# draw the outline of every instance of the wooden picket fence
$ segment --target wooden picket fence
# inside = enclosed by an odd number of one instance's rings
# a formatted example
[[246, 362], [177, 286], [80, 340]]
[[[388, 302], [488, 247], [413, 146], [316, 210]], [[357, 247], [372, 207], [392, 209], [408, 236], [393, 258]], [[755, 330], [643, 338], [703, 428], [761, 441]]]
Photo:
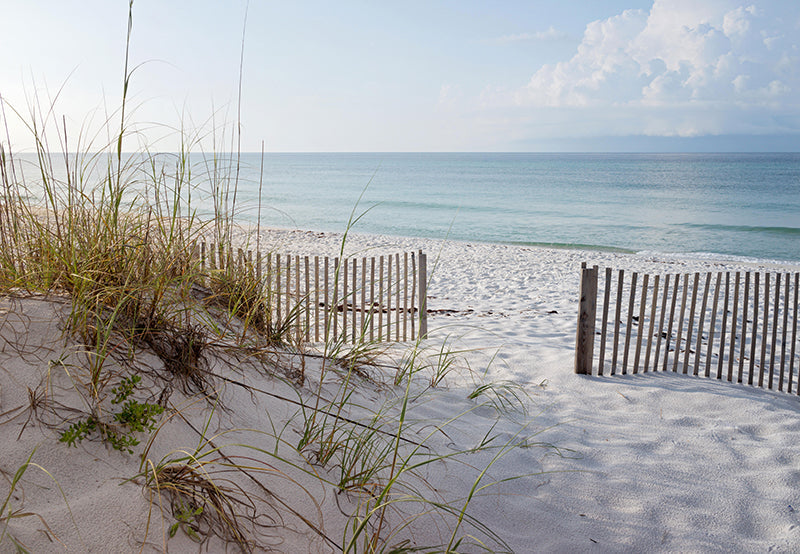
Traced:
[[800, 372], [798, 345], [798, 296], [800, 277], [798, 273], [723, 272], [665, 275], [643, 275], [605, 268], [605, 277], [600, 281], [598, 267], [584, 267], [582, 271], [575, 362], [575, 372], [581, 374], [622, 374], [655, 371], [669, 371], [708, 377], [800, 394], [800, 375], [795, 376], [795, 368]]
[[249, 268], [265, 286], [268, 306], [276, 321], [289, 321], [298, 340], [308, 342], [339, 340], [346, 342], [372, 341], [406, 341], [427, 337], [427, 257], [422, 251], [366, 258], [337, 258], [266, 253], [236, 250], [213, 244], [200, 243], [195, 250], [203, 270], [218, 271], [234, 264], [241, 268]]

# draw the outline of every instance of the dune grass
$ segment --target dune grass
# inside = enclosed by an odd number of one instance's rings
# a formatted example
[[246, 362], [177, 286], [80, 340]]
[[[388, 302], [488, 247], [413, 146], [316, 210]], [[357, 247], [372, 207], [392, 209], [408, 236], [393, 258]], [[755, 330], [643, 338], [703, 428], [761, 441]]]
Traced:
[[[492, 483], [487, 472], [498, 458], [527, 441], [521, 434], [501, 442], [488, 435], [466, 450], [438, 452], [435, 441], [470, 410], [438, 422], [418, 422], [409, 417], [414, 402], [453, 369], [457, 353], [445, 343], [433, 346], [433, 357], [421, 340], [409, 346], [400, 363], [390, 361], [381, 345], [368, 341], [366, 331], [350, 346], [334, 339], [323, 344], [320, 356], [296, 338], [296, 314], [278, 318], [270, 300], [277, 293], [247, 264], [226, 263], [222, 268], [205, 268], [198, 259], [198, 245], [206, 239], [229, 248], [237, 225], [238, 155], [205, 151], [200, 132], [181, 135], [182, 151], [168, 155], [151, 153], [146, 146], [127, 154], [124, 148], [135, 135], [126, 99], [131, 76], [126, 49], [124, 83], [120, 109], [107, 120], [104, 133], [71, 141], [65, 123], [54, 118], [55, 109], [32, 109], [24, 120], [36, 141], [35, 162], [23, 169], [8, 140], [0, 142], [0, 295], [45, 294], [67, 298], [62, 357], [52, 364], [40, 388], [30, 392], [29, 418], [55, 430], [65, 449], [89, 439], [141, 458], [139, 474], [125, 477], [139, 481], [155, 508], [172, 523], [162, 533], [163, 548], [179, 532], [201, 543], [214, 536], [247, 552], [264, 548], [263, 538], [285, 517], [294, 517], [337, 552], [459, 551], [465, 547], [506, 550], [502, 539], [468, 513], [471, 500]], [[203, 429], [192, 428], [185, 407], [197, 400], [208, 406], [211, 417], [226, 410], [219, 392], [234, 385], [293, 407], [294, 415], [288, 421], [274, 421], [270, 430], [233, 429], [211, 436], [209, 422]], [[478, 451], [491, 453], [487, 467], [477, 469], [474, 484], [454, 499], [439, 494], [427, 475], [436, 464], [469, 464], [466, 458]], [[345, 498], [339, 507], [347, 521], [339, 536], [330, 536], [308, 480]], [[178, 447], [155, 459], [153, 444], [166, 427], [181, 420], [197, 432], [198, 448], [189, 450]], [[486, 384], [469, 396], [501, 411], [525, 405], [522, 392], [511, 384]], [[280, 396], [245, 383], [248, 370], [290, 384], [295, 396]], [[294, 485], [310, 512], [265, 486], [264, 475], [278, 475]], [[78, 401], [61, 402], [51, 387], [51, 372], [66, 374]], [[212, 360], [237, 360], [243, 378], [238, 382], [212, 368]], [[425, 543], [413, 531], [419, 523], [435, 520], [440, 533]], [[201, 219], [195, 201], [205, 194], [212, 198], [213, 213]], [[9, 506], [10, 491], [2, 506], [0, 524], [23, 514]], [[367, 387], [385, 396], [381, 402], [367, 403], [359, 393]], [[12, 491], [26, 469], [34, 465], [29, 458], [10, 482]], [[311, 362], [316, 363], [312, 387], [304, 387]], [[3, 115], [22, 115], [0, 101]], [[251, 438], [249, 443], [227, 439], [228, 434]], [[15, 540], [3, 527], [0, 542]], [[130, 3], [128, 41], [133, 21]], [[57, 136], [58, 151], [48, 141]]]

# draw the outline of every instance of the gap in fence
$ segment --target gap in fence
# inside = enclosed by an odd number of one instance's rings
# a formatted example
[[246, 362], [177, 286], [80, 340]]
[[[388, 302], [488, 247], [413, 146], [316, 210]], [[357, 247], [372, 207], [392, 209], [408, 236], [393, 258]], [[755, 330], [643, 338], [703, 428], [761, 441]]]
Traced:
[[701, 376], [800, 394], [797, 374], [800, 367], [798, 329], [800, 274], [784, 272], [748, 272], [736, 271], [654, 275], [616, 270], [583, 267], [582, 274], [579, 325], [576, 337], [576, 373], [610, 375], [657, 371], [667, 371]]

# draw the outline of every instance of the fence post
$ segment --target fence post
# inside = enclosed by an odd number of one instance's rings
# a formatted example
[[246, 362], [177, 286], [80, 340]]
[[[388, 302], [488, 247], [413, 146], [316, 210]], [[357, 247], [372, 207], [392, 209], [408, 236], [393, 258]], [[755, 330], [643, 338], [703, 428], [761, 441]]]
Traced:
[[580, 296], [575, 355], [575, 374], [592, 375], [593, 353], [598, 283], [598, 271], [597, 267], [589, 268], [583, 267], [581, 273]]
[[428, 327], [427, 322], [427, 303], [426, 299], [427, 293], [427, 255], [421, 251], [419, 251], [419, 307], [420, 313], [419, 332], [418, 336], [421, 340], [427, 338]]

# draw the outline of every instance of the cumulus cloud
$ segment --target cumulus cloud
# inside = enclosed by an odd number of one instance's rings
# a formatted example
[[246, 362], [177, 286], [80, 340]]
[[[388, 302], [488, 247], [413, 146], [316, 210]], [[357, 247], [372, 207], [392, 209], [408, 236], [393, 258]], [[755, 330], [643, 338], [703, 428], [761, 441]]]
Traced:
[[[744, 132], [758, 128], [763, 132], [800, 131], [794, 128], [800, 104], [800, 3], [788, 2], [782, 6], [761, 0], [655, 0], [650, 10], [628, 10], [609, 18], [589, 23], [575, 54], [571, 59], [541, 67], [524, 87], [502, 97], [485, 95], [484, 103], [512, 105], [523, 108], [545, 108], [563, 113], [593, 109], [618, 118], [619, 128], [644, 134], [688, 136]], [[781, 121], [780, 113], [787, 113], [786, 121]]]

